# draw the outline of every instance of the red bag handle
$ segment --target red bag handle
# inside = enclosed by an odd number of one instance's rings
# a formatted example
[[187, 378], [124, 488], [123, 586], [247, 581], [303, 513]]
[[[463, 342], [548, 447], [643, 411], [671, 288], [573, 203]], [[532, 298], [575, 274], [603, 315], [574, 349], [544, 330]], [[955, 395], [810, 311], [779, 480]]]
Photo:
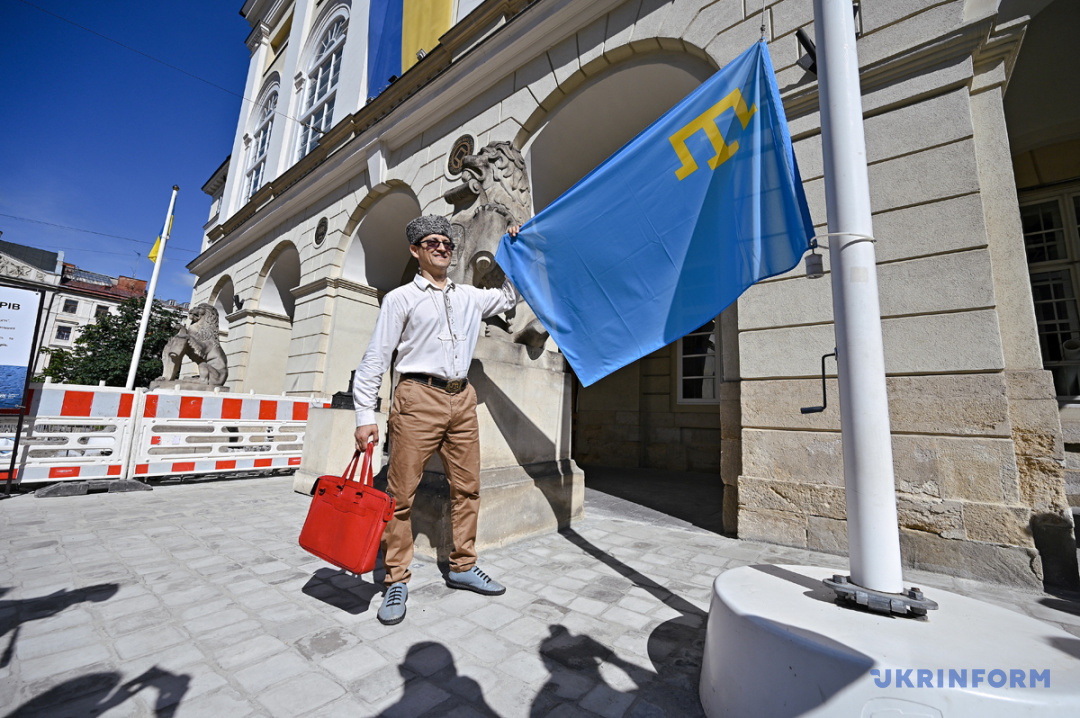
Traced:
[[[373, 485], [373, 481], [372, 460], [373, 456], [374, 442], [368, 442], [364, 454], [364, 459], [362, 464], [360, 484], [368, 485]], [[355, 481], [355, 475], [357, 466], [361, 453], [358, 448], [343, 475], [343, 478], [348, 481]]]

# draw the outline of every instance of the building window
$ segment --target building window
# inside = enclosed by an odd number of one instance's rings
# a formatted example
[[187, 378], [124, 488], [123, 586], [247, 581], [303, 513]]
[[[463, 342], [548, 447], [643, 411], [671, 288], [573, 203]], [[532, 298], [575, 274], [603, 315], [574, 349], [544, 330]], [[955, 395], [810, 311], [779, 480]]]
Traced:
[[347, 24], [345, 18], [337, 18], [329, 28], [321, 39], [316, 57], [306, 79], [306, 91], [301, 118], [300, 138], [297, 155], [298, 160], [304, 157], [316, 146], [321, 135], [332, 126], [333, 114]]
[[77, 313], [78, 308], [78, 304], [77, 300], [69, 299], [65, 299], [63, 305], [62, 309], [63, 313], [73, 314]]
[[1020, 210], [1040, 347], [1044, 368], [1052, 372], [1058, 396], [1080, 396], [1080, 307], [1077, 300], [1080, 292], [1080, 184], [1073, 184], [1055, 190], [1030, 193], [1023, 196]]
[[109, 313], [109, 307], [106, 305], [97, 305], [95, 309], [95, 319], [99, 318], [104, 315]]
[[67, 325], [58, 325], [56, 330], [55, 339], [58, 341], [69, 341], [71, 337], [71, 326]]
[[719, 402], [719, 383], [722, 379], [720, 360], [720, 323], [718, 317], [678, 340], [678, 404], [714, 404]]
[[245, 184], [245, 201], [249, 200], [264, 183], [265, 177], [266, 155], [278, 98], [278, 91], [273, 91], [259, 109], [258, 125], [249, 148], [247, 174]]

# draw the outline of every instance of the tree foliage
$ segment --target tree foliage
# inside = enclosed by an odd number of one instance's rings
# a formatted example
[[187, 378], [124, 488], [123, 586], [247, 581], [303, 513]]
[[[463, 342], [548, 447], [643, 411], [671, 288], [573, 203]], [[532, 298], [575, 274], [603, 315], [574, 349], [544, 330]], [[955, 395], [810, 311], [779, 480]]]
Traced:
[[[56, 382], [86, 385], [96, 385], [103, 380], [107, 386], [123, 387], [126, 383], [143, 310], [144, 298], [133, 297], [118, 306], [119, 313], [103, 313], [97, 317], [95, 323], [84, 327], [70, 350], [52, 349], [49, 365], [42, 373]], [[154, 301], [134, 382], [134, 387], [146, 387], [162, 373], [161, 353], [168, 340], [178, 332], [184, 322], [181, 315], [167, 309], [159, 301]]]

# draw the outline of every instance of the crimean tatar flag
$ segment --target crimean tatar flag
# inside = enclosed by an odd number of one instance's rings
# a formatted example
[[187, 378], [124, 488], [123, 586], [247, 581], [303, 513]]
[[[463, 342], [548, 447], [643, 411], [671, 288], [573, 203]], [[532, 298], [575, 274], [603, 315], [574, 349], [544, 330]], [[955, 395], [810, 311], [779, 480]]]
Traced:
[[171, 233], [171, 228], [173, 215], [170, 214], [166, 224], [157, 238], [148, 256], [151, 262], [157, 263], [162, 243], [162, 237], [168, 238]]
[[428, 53], [439, 43], [439, 39], [452, 25], [453, 0], [371, 0], [369, 7], [368, 52], [368, 96], [377, 96], [389, 85], [391, 77], [399, 77], [418, 61], [417, 54], [421, 49]]
[[565, 355], [585, 386], [699, 328], [732, 303], [754, 282], [794, 269], [809, 246], [813, 229], [767, 47], [760, 41], [715, 75], [524, 225], [515, 240], [503, 236], [496, 258]]

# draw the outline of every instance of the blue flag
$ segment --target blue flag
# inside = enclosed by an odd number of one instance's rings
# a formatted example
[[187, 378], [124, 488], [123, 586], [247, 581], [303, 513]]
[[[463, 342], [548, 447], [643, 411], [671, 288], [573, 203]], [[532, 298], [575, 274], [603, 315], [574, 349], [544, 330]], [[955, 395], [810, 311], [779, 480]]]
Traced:
[[792, 270], [808, 248], [813, 229], [767, 47], [760, 41], [724, 68], [529, 221], [514, 240], [504, 235], [496, 259], [552, 336], [585, 386], [697, 329], [730, 305], [754, 282]]

